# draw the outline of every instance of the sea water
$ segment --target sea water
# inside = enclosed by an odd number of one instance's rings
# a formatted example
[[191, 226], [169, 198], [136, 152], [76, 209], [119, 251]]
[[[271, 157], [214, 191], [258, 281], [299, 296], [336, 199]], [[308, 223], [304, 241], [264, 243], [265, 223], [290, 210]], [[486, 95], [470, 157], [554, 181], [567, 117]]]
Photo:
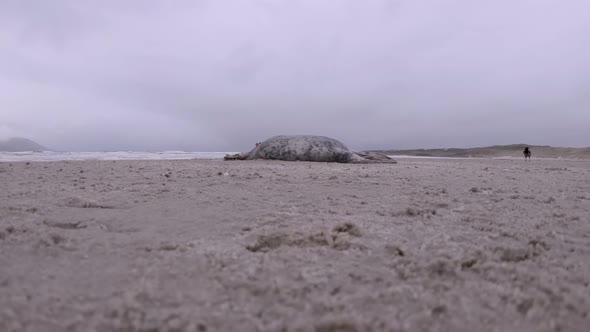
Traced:
[[[238, 152], [196, 152], [174, 151], [151, 152], [133, 151], [93, 152], [63, 152], [45, 151], [43, 152], [0, 152], [0, 162], [18, 162], [61, 161], [92, 160], [180, 160], [203, 159], [217, 159], [221, 160], [227, 154], [234, 154]], [[483, 158], [449, 157], [416, 156], [398, 155], [389, 155], [393, 158], [438, 159], [481, 159]], [[496, 157], [495, 159], [516, 159], [513, 157]]]
[[236, 152], [196, 152], [174, 151], [151, 152], [131, 151], [99, 152], [63, 152], [45, 151], [43, 152], [0, 152], [0, 162], [17, 162], [21, 161], [25, 162], [54, 161], [94, 160], [179, 160], [202, 159], [221, 159], [227, 154]]

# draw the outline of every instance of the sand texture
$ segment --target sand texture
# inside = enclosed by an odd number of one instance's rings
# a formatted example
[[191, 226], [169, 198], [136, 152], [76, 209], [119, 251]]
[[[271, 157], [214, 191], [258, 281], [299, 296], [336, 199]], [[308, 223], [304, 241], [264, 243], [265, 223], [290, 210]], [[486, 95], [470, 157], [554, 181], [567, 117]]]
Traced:
[[19, 163], [0, 163], [0, 331], [518, 331], [586, 331], [590, 330], [590, 161], [540, 160], [494, 160], [398, 159], [398, 165], [361, 165], [299, 162], [194, 160], [178, 161], [99, 161]]

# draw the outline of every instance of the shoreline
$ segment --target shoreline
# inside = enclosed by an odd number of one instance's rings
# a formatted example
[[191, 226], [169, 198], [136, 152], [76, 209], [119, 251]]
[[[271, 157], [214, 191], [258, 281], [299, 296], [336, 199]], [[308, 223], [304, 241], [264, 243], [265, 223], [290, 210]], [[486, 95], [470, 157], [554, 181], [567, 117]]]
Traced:
[[[154, 161], [161, 160], [222, 160], [226, 154], [234, 154], [237, 152], [193, 152], [173, 151], [151, 152], [129, 151], [119, 151], [115, 152], [0, 152], [0, 163], [25, 162], [48, 162], [71, 161], [140, 161], [152, 160]], [[387, 155], [394, 159], [410, 159], [472, 160], [521, 160], [524, 158], [511, 156], [468, 157], [430, 156], [396, 155]], [[546, 157], [533, 157], [533, 160], [543, 160], [548, 161], [552, 160], [563, 161], [589, 161], [590, 159], [578, 158]]]

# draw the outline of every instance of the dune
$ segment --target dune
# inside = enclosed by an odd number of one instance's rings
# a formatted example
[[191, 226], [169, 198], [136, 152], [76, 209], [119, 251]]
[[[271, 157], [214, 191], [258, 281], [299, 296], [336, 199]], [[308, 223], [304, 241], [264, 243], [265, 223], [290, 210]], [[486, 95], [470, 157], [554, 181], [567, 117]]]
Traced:
[[523, 158], [522, 152], [526, 146], [531, 149], [534, 158], [552, 158], [575, 159], [590, 159], [590, 147], [586, 148], [558, 147], [530, 145], [528, 144], [514, 144], [512, 145], [497, 145], [485, 147], [467, 148], [428, 149], [383, 150], [378, 151], [390, 155], [424, 156], [429, 157], [453, 157], [466, 158], [470, 157], [489, 158], [500, 157]]

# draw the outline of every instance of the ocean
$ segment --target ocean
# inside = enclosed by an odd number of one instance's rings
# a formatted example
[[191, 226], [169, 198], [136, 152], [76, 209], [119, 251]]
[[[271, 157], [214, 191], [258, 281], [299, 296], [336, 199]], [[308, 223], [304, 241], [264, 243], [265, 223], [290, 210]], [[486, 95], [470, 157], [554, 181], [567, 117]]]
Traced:
[[[174, 151], [151, 152], [133, 151], [93, 152], [63, 152], [45, 151], [43, 152], [0, 152], [0, 162], [35, 162], [58, 161], [95, 160], [180, 160], [203, 159], [217, 159], [221, 160], [227, 154], [234, 154], [238, 152], [196, 152]], [[389, 155], [394, 158], [432, 159], [482, 159], [480, 158], [434, 157], [429, 156]], [[496, 157], [492, 159], [516, 159], [512, 157]]]
[[63, 152], [46, 151], [42, 152], [0, 152], [0, 162], [30, 162], [53, 161], [97, 160], [179, 160], [202, 159], [222, 159], [228, 153], [236, 153], [234, 152], [196, 152], [174, 151], [151, 152], [131, 151], [101, 152]]

